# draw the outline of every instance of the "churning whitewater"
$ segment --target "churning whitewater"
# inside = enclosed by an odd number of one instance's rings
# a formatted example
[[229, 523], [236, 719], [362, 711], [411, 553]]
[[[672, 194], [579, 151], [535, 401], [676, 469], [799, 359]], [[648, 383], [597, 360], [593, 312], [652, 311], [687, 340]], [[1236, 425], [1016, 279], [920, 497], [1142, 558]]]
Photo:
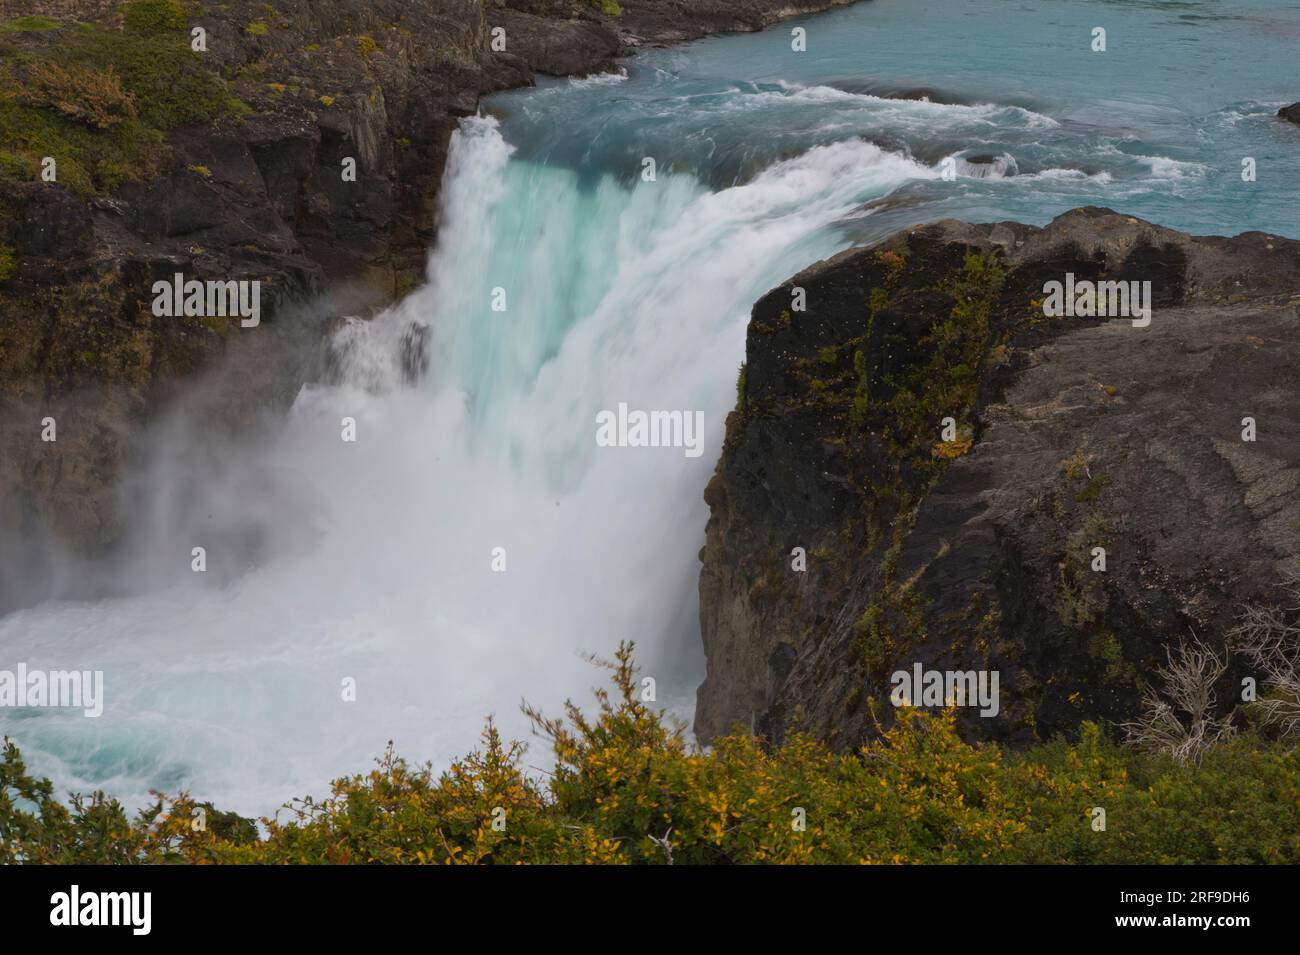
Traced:
[[[661, 700], [686, 715], [702, 668], [693, 588], [706, 514], [702, 498], [731, 405], [749, 305], [769, 286], [835, 248], [824, 227], [906, 180], [937, 175], [924, 165], [858, 140], [814, 148], [734, 188], [711, 192], [690, 175], [668, 175], [630, 187], [609, 176], [588, 187], [570, 170], [515, 160], [494, 119], [472, 118], [455, 135], [444, 185], [441, 234], [424, 288], [373, 321], [349, 320], [332, 340], [337, 383], [304, 388], [275, 444], [216, 476], [253, 472], [293, 495], [292, 531], [262, 515], [270, 539], [290, 542], [222, 589], [180, 584], [157, 593], [85, 604], [53, 604], [16, 614], [0, 623], [0, 642], [34, 668], [72, 659], [105, 673], [105, 710], [93, 724], [58, 710], [7, 723], [37, 770], [72, 788], [100, 787], [139, 803], [151, 787], [184, 787], [240, 812], [269, 812], [290, 793], [318, 792], [339, 771], [366, 766], [391, 737], [404, 754], [443, 763], [471, 746], [489, 713], [508, 734], [528, 735], [518, 698], [554, 709], [568, 696], [583, 702], [599, 676], [582, 655], [608, 655], [620, 639], [637, 639], [646, 673], [656, 676]], [[597, 445], [596, 416], [619, 405], [692, 410], [704, 422], [703, 454]], [[188, 555], [192, 541], [161, 521], [146, 549]], [[173, 443], [159, 450], [148, 477], [156, 486], [178, 478], [169, 461], [187, 452]], [[208, 494], [214, 523], [237, 520], [246, 498]], [[427, 372], [411, 381], [411, 341], [427, 346]], [[356, 442], [340, 440], [343, 419], [355, 420]], [[491, 309], [493, 289], [505, 289], [505, 312]], [[355, 702], [341, 702], [343, 681], [355, 681]]]

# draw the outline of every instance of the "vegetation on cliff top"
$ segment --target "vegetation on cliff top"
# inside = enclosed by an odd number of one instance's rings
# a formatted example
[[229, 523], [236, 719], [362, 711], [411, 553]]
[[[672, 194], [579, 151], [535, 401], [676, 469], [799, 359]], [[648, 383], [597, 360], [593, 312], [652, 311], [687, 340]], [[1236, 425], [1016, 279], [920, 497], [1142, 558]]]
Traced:
[[[965, 252], [959, 268], [934, 286], [908, 284], [908, 256], [896, 250], [883, 250], [874, 257], [883, 274], [870, 293], [866, 334], [852, 341], [852, 389], [841, 390], [840, 407], [847, 403], [847, 421], [853, 433], [879, 433], [886, 463], [863, 482], [870, 545], [889, 537], [879, 564], [877, 590], [854, 625], [856, 645], [865, 673], [879, 683], [906, 647], [925, 640], [924, 607], [910, 583], [895, 580], [897, 558], [917, 513], [917, 504], [955, 459], [967, 453], [973, 445], [973, 417], [980, 384], [1008, 330], [995, 325], [993, 310], [1007, 273], [996, 252], [970, 249]], [[899, 346], [914, 350], [909, 360], [888, 372], [869, 357], [868, 346], [884, 315], [916, 311], [912, 298], [938, 291], [952, 304], [946, 314], [936, 315], [927, 330], [912, 344], [900, 346], [898, 330], [885, 334], [883, 352]], [[951, 416], [955, 433], [951, 440], [939, 440], [939, 424]]]
[[527, 711], [558, 756], [554, 773], [541, 783], [521, 769], [522, 744], [504, 742], [489, 721], [481, 746], [439, 776], [387, 752], [372, 771], [336, 781], [329, 798], [296, 800], [287, 806], [288, 820], [262, 820], [267, 833], [259, 839], [248, 822], [182, 795], [159, 803], [133, 819], [103, 794], [59, 803], [48, 781], [31, 778], [16, 747], [7, 743], [0, 768], [0, 862], [43, 863], [731, 863], [1248, 863], [1300, 861], [1300, 750], [1251, 735], [1210, 751], [1199, 766], [1181, 766], [1164, 756], [1146, 755], [1110, 742], [1097, 726], [1085, 723], [1077, 744], [1057, 741], [1020, 754], [958, 738], [953, 712], [914, 714], [856, 753], [837, 754], [810, 737], [794, 735], [778, 748], [739, 733], [705, 752], [688, 745], [682, 728], [643, 705], [629, 646], [621, 646], [611, 668], [616, 694], [601, 693], [594, 720], [570, 705], [563, 721]]
[[58, 181], [82, 196], [115, 189], [124, 182], [146, 180], [154, 174], [162, 155], [165, 130], [242, 115], [247, 109], [191, 49], [184, 9], [174, 0], [137, 0], [122, 7], [122, 29], [99, 23], [60, 23], [43, 18], [19, 18], [0, 26], [0, 35], [37, 34], [50, 39], [8, 49], [0, 73], [0, 177], [29, 181], [39, 179], [45, 157], [56, 160]]

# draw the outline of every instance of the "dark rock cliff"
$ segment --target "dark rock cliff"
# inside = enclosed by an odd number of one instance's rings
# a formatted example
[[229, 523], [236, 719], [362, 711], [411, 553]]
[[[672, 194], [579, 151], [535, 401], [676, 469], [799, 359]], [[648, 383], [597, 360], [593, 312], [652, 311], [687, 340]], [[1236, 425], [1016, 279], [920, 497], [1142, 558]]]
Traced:
[[[783, 16], [829, 8], [848, 0], [749, 0], [687, 4], [663, 0], [545, 2], [541, 0], [239, 0], [201, 7], [172, 0], [7, 0], [0, 15], [0, 439], [0, 538], [14, 554], [43, 534], [84, 554], [104, 550], [121, 532], [116, 483], [139, 429], [198, 375], [237, 349], [238, 367], [219, 388], [213, 427], [237, 428], [261, 409], [283, 407], [313, 370], [314, 347], [332, 316], [386, 304], [418, 283], [436, 227], [437, 192], [452, 131], [487, 92], [531, 83], [535, 72], [563, 74], [602, 71], [639, 45], [761, 27]], [[262, 284], [262, 326], [250, 332], [229, 319], [154, 317], [151, 284], [179, 272], [188, 279], [257, 280]], [[0, 583], [0, 605], [41, 596], [12, 580]], [[58, 441], [40, 442], [40, 421], [50, 415], [58, 421]], [[41, 178], [46, 156], [57, 159], [56, 181]], [[344, 181], [343, 163], [355, 159], [356, 182]], [[493, 48], [494, 28], [505, 29], [505, 50]], [[191, 30], [203, 28], [205, 49], [196, 52]]]
[[[946, 220], [822, 262], [769, 293], [753, 307], [737, 410], [728, 417], [726, 446], [705, 496], [711, 510], [700, 581], [701, 621], [709, 671], [698, 695], [696, 731], [705, 740], [739, 723], [778, 738], [796, 726], [850, 746], [891, 715], [889, 674], [921, 661], [928, 669], [1000, 671], [1001, 712], [990, 720], [962, 711], [966, 732], [1020, 743], [1075, 728], [1081, 719], [1123, 719], [1135, 712], [1142, 682], [1165, 657], [1165, 648], [1194, 633], [1218, 646], [1239, 611], [1300, 563], [1300, 243], [1256, 232], [1229, 238], [1193, 237], [1098, 208], [1069, 212], [1042, 229], [1011, 223], [973, 226]], [[1069, 272], [1083, 279], [1151, 280], [1154, 311], [1148, 327], [1123, 319], [1044, 317], [1043, 287]], [[807, 551], [807, 571], [791, 569], [796, 546]], [[795, 287], [806, 291], [807, 311], [791, 310]], [[954, 418], [956, 441], [941, 440], [943, 418]], [[1255, 420], [1256, 441], [1242, 440], [1246, 417]], [[1095, 547], [1105, 548], [1105, 571], [1094, 570]]]

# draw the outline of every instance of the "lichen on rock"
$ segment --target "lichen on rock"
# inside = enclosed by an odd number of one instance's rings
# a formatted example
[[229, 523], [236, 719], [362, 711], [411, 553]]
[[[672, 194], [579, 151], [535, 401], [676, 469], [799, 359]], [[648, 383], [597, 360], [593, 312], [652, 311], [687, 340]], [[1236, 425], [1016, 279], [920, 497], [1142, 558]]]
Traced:
[[[1135, 673], [1150, 673], [1169, 646], [1191, 632], [1221, 637], [1239, 611], [1300, 557], [1300, 511], [1286, 490], [1300, 473], [1300, 410], [1293, 401], [1300, 243], [1253, 232], [1232, 239], [1192, 237], [1099, 208], [1066, 213], [1044, 229], [1009, 223], [976, 226], [950, 221], [902, 232], [869, 249], [853, 249], [820, 263], [764, 296], [753, 309], [745, 359], [747, 414], [730, 416], [725, 450], [705, 496], [711, 510], [700, 581], [701, 620], [709, 670], [698, 696], [696, 731], [704, 739], [750, 723], [775, 739], [800, 726], [848, 747], [890, 716], [888, 674], [898, 667], [1000, 670], [1003, 702], [998, 718], [964, 720], [965, 732], [1019, 743], [1073, 730], [1083, 719], [1123, 720], [1141, 697]], [[1156, 312], [1149, 328], [1101, 318], [1047, 318], [1042, 309], [1043, 284], [1071, 272], [1086, 279], [1151, 280]], [[1242, 442], [1241, 419], [1247, 412], [1268, 417], [1268, 441]], [[806, 289], [808, 310], [783, 323], [795, 285]], [[786, 555], [798, 545], [811, 555], [806, 573], [792, 572]], [[774, 575], [784, 583], [755, 596], [753, 583]], [[1096, 545], [1106, 549], [1106, 571], [1091, 568]], [[956, 439], [941, 440], [946, 417]]]

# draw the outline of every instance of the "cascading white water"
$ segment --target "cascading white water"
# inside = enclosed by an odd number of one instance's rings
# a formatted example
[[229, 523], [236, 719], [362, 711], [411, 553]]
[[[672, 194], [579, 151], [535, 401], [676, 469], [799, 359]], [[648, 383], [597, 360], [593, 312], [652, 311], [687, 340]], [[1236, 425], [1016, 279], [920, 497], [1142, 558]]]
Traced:
[[[32, 667], [104, 670], [106, 711], [98, 721], [55, 710], [0, 713], [35, 768], [69, 789], [101, 788], [137, 804], [151, 787], [189, 790], [240, 812], [267, 812], [292, 795], [321, 792], [331, 777], [366, 768], [390, 738], [408, 756], [442, 763], [474, 746], [484, 717], [493, 713], [507, 735], [526, 736], [520, 697], [554, 711], [567, 695], [586, 703], [588, 687], [604, 679], [579, 654], [608, 655], [620, 639], [636, 639], [644, 672], [657, 678], [661, 701], [689, 717], [701, 668], [694, 587], [707, 512], [700, 497], [717, 457], [752, 302], [767, 288], [844, 243], [829, 226], [867, 198], [936, 171], [857, 139], [813, 149], [733, 188], [711, 193], [690, 176], [668, 175], [630, 187], [608, 177], [586, 184], [568, 169], [514, 160], [494, 120], [474, 117], [454, 137], [443, 190], [443, 218], [425, 286], [373, 321], [347, 323], [333, 343], [342, 383], [304, 388], [276, 442], [213, 476], [213, 483], [252, 473], [297, 506], [280, 514], [255, 499], [268, 485], [245, 481], [239, 494], [201, 494], [216, 527], [259, 509], [263, 523], [289, 522], [312, 533], [268, 535], [297, 542], [221, 589], [190, 584], [136, 597], [41, 606], [0, 620], [0, 646]], [[596, 414], [623, 402], [634, 408], [704, 412], [705, 453], [692, 459], [679, 448], [600, 448], [595, 444]], [[429, 327], [429, 370], [416, 385], [403, 380], [401, 350], [412, 323]], [[164, 521], [148, 546], [187, 563], [196, 540]], [[183, 447], [166, 445], [146, 477], [162, 494]], [[355, 444], [340, 440], [342, 418], [358, 422]], [[356, 680], [356, 702], [341, 700], [344, 678]], [[492, 570], [493, 548], [505, 548], [506, 572]], [[495, 288], [505, 290], [506, 312], [490, 308]]]

